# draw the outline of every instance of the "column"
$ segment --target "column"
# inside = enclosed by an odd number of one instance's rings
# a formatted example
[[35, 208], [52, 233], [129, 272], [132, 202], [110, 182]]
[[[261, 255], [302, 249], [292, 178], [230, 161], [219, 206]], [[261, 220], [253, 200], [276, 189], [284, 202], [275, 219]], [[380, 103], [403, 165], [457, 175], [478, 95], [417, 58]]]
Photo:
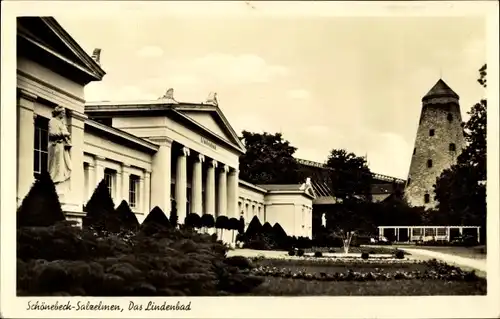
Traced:
[[[121, 166], [121, 192], [118, 194], [122, 194], [119, 197], [119, 201], [125, 200], [130, 206], [129, 198], [130, 184], [130, 176], [129, 167], [131, 167], [127, 164], [123, 163]], [[115, 203], [115, 205], [119, 205], [121, 203]]]
[[477, 242], [480, 243], [480, 227], [477, 227]]
[[151, 184], [150, 188], [151, 192], [150, 197], [150, 211], [155, 207], [159, 207], [168, 217], [170, 215], [171, 205], [171, 162], [172, 140], [165, 137], [162, 138], [150, 139], [155, 143], [159, 145], [159, 150], [154, 156], [152, 162]]
[[217, 216], [215, 209], [215, 169], [217, 166], [217, 162], [214, 160], [212, 160], [208, 163], [207, 174], [205, 189], [205, 197], [206, 209], [205, 213], [213, 215], [215, 219]]
[[186, 216], [187, 188], [187, 157], [189, 154], [189, 148], [183, 147], [177, 159], [176, 175], [175, 192], [175, 197], [177, 208], [178, 218], [179, 224], [183, 224]]
[[141, 212], [146, 215], [151, 211], [150, 204], [150, 184], [151, 182], [150, 178], [151, 174], [150, 170], [145, 172], [144, 183], [144, 200], [141, 207], [142, 207]]
[[396, 230], [397, 242], [399, 242], [400, 237], [399, 236], [399, 232], [400, 234], [399, 230], [401, 229], [397, 228]]
[[19, 206], [22, 202], [22, 201], [29, 191], [34, 181], [34, 158], [33, 154], [34, 150], [34, 123], [35, 117], [34, 110], [34, 106], [37, 96], [24, 90], [18, 90], [18, 105], [17, 109], [18, 113], [17, 128], [17, 135], [18, 139], [17, 144], [17, 201]]
[[463, 227], [459, 227], [459, 232], [462, 237], [463, 234]]
[[139, 213], [144, 213], [143, 209], [145, 200], [145, 179], [144, 175], [141, 175], [139, 181], [139, 187], [138, 191], [139, 193], [137, 197], [138, 202], [137, 202], [135, 211]]
[[379, 227], [379, 239], [381, 239], [383, 235], [383, 227], [379, 226], [378, 229]]
[[97, 183], [95, 180], [96, 175], [95, 171], [96, 171], [94, 163], [88, 163], [88, 187], [86, 197], [84, 201], [84, 206], [86, 203], [91, 197], [96, 187]]
[[218, 187], [218, 206], [219, 210], [217, 213], [218, 216], [223, 215], [227, 216], [227, 178], [228, 166], [223, 164], [219, 172]]
[[71, 165], [72, 167], [69, 184], [68, 196], [64, 196], [64, 202], [63, 209], [67, 211], [81, 213], [83, 209], [83, 194], [81, 190], [82, 185], [84, 185], [84, 172], [83, 168], [84, 156], [83, 152], [84, 144], [84, 123], [87, 118], [85, 114], [72, 110], [68, 112], [68, 118], [69, 122], [68, 129], [71, 135], [71, 149], [70, 153], [71, 159]]
[[202, 164], [204, 160], [204, 155], [198, 154], [194, 160], [193, 167], [191, 194], [192, 202], [192, 212], [201, 215], [203, 214], [202, 189], [202, 182], [203, 184], [202, 175]]
[[95, 171], [95, 176], [94, 181], [95, 179], [95, 185], [94, 190], [104, 178], [104, 173], [105, 167], [104, 165], [105, 157], [99, 156], [95, 156], [95, 168], [94, 173]]
[[233, 217], [238, 218], [239, 212], [237, 211], [238, 207], [238, 197], [239, 171], [236, 169], [231, 169], [228, 175], [227, 180], [227, 213], [229, 218]]

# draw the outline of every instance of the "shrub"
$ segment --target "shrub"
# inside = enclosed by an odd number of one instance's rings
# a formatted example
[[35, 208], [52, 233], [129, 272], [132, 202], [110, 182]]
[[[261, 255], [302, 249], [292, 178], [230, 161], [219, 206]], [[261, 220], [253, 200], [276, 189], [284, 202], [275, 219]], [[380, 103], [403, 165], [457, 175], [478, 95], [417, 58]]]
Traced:
[[316, 257], [323, 257], [323, 256], [322, 252], [318, 251], [316, 251], [314, 255]]
[[[158, 225], [156, 234], [146, 234], [142, 231], [128, 239], [111, 234], [104, 237], [98, 237], [92, 232], [65, 225], [57, 225], [48, 227], [35, 227], [24, 229], [30, 232], [18, 237], [18, 250], [31, 246], [31, 252], [38, 252], [34, 259], [29, 256], [18, 259], [17, 287], [19, 295], [31, 296], [54, 295], [105, 296], [188, 296], [226, 295], [236, 293], [247, 293], [260, 284], [263, 280], [243, 273], [239, 269], [248, 267], [249, 263], [243, 258], [224, 258], [227, 250], [220, 241], [213, 240], [211, 236], [190, 231], [163, 227]], [[113, 243], [106, 246], [110, 249], [97, 255], [95, 250], [90, 243], [97, 247], [103, 243]], [[43, 240], [37, 240], [33, 236], [35, 231], [42, 235]], [[66, 243], [63, 247], [59, 241]], [[87, 256], [81, 253], [86, 250]], [[67, 258], [74, 257], [73, 261]]]
[[396, 255], [394, 256], [398, 259], [404, 259], [405, 253], [404, 255], [404, 251], [400, 250], [396, 250], [394, 255]]
[[169, 221], [173, 228], [176, 228], [178, 225], [178, 218], [176, 201], [175, 200], [171, 202], [171, 209]]
[[288, 255], [291, 256], [295, 256], [295, 250], [290, 250], [289, 252], [288, 250]]
[[254, 216], [250, 222], [248, 227], [245, 233], [245, 237], [249, 239], [255, 236], [262, 234], [262, 227], [263, 227], [259, 220], [257, 216]]
[[240, 235], [244, 235], [245, 231], [245, 221], [243, 216], [240, 216], [239, 220], [238, 221], [238, 228], [237, 228], [239, 236]]
[[259, 250], [270, 250], [274, 248], [273, 242], [269, 237], [262, 235], [258, 235], [249, 239], [245, 242], [243, 247], [245, 248]]
[[17, 227], [32, 226], [49, 226], [61, 221], [66, 220], [61, 208], [55, 186], [50, 177], [49, 173], [44, 172], [34, 184], [23, 201], [17, 212]]
[[139, 223], [135, 214], [136, 213], [133, 213], [128, 204], [124, 199], [116, 209], [115, 213], [116, 213], [122, 222], [121, 228], [124, 230], [129, 230], [134, 231], [138, 229], [139, 225]]
[[231, 230], [232, 230], [232, 238], [234, 241], [234, 232], [237, 231], [240, 225], [240, 224], [239, 220], [233, 217], [228, 220], [228, 229]]
[[364, 259], [368, 259], [369, 257], [369, 253], [365, 252], [364, 251], [361, 255], [361, 258]]
[[241, 256], [233, 256], [225, 259], [224, 262], [228, 265], [237, 267], [241, 269], [249, 269], [254, 267], [252, 263], [248, 258]]
[[197, 228], [201, 228], [202, 226], [201, 217], [196, 213], [189, 213], [191, 214], [187, 214], [185, 218], [184, 224], [186, 227]]
[[162, 210], [157, 206], [155, 206], [148, 215], [145, 219], [141, 225], [141, 229], [152, 228], [164, 227], [167, 228], [172, 227], [172, 226], [169, 220]]
[[297, 254], [297, 256], [302, 257], [300, 256], [304, 256], [304, 250], [302, 249], [298, 249]]
[[122, 222], [119, 217], [114, 208], [115, 206], [111, 197], [105, 180], [103, 179], [98, 185], [90, 199], [85, 206], [86, 215], [83, 219], [82, 223], [84, 228], [91, 229], [100, 233], [108, 231], [111, 232], [119, 232], [122, 225]]
[[221, 230], [221, 237], [224, 229], [228, 229], [228, 226], [229, 220], [227, 216], [219, 215], [216, 220], [215, 222], [215, 226], [216, 228]]
[[204, 227], [209, 228], [213, 228], [215, 225], [215, 220], [213, 216], [214, 215], [208, 214], [203, 214], [201, 217], [201, 226]]

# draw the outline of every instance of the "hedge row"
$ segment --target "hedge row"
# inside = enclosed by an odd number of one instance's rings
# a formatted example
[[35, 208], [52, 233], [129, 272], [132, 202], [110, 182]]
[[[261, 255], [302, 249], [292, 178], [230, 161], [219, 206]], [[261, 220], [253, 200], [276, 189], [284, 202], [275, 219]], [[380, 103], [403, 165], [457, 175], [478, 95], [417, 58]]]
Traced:
[[263, 279], [247, 273], [226, 257], [227, 247], [214, 236], [199, 233], [188, 227], [176, 228], [176, 211], [174, 206], [169, 218], [158, 208], [154, 208], [140, 226], [126, 202], [121, 203], [116, 210], [105, 184], [101, 182], [85, 207], [86, 215], [81, 229], [64, 218], [54, 186], [48, 174], [43, 174], [27, 195], [17, 213], [17, 283], [18, 295], [29, 296], [72, 295], [93, 296], [213, 296], [246, 293], [260, 285]]

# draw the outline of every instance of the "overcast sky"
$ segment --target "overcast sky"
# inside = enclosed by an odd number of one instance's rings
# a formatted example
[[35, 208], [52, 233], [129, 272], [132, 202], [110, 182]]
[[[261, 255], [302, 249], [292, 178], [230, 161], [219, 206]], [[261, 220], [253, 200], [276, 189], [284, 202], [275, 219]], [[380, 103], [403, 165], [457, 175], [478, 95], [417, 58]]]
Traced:
[[332, 148], [342, 148], [362, 156], [367, 155], [371, 171], [403, 178], [407, 177], [421, 106], [421, 97], [442, 77], [460, 96], [463, 116], [485, 94], [477, 81], [477, 71], [486, 60], [486, 41], [485, 20], [481, 18], [453, 17], [364, 17], [280, 18], [258, 14], [260, 3], [255, 2], [256, 14], [246, 18], [202, 17], [145, 17], [116, 14], [114, 18], [83, 15], [70, 17], [62, 15], [55, 17], [90, 55], [95, 47], [102, 48], [101, 65], [107, 73], [102, 82], [90, 84], [85, 91], [87, 101], [156, 99], [172, 86], [176, 100], [186, 102], [203, 102], [211, 91], [217, 91], [221, 109], [236, 131], [281, 132], [297, 149], [296, 157], [323, 162]]

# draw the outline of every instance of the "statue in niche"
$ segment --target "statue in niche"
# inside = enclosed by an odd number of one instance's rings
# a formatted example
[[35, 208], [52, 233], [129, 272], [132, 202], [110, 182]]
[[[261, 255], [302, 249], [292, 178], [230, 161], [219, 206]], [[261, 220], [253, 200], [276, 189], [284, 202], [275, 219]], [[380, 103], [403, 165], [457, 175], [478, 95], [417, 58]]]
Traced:
[[48, 169], [50, 176], [56, 187], [57, 192], [60, 196], [65, 194], [69, 189], [69, 181], [71, 174], [71, 159], [70, 155], [71, 143], [70, 139], [71, 137], [66, 125], [65, 120], [66, 113], [64, 107], [58, 105], [52, 112], [52, 118], [49, 122], [49, 128], [48, 132], [49, 136], [48, 159]]
[[326, 214], [324, 213], [322, 214], [321, 223], [324, 228], [326, 228]]
[[207, 98], [206, 102], [204, 103], [209, 104], [211, 104], [215, 106], [218, 106], [217, 93], [215, 92], [211, 92]]

